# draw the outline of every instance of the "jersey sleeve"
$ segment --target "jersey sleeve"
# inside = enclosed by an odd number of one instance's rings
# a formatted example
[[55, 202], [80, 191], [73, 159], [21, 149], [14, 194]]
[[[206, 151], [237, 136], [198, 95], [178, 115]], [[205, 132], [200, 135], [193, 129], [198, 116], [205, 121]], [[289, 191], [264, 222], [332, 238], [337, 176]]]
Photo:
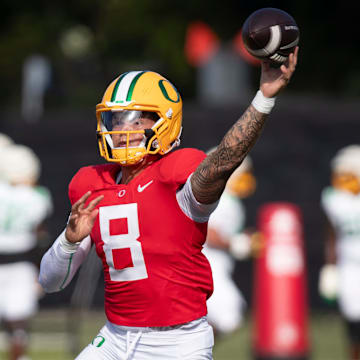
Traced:
[[211, 204], [203, 204], [198, 202], [193, 194], [191, 186], [191, 176], [189, 176], [185, 184], [176, 194], [177, 201], [184, 214], [194, 221], [201, 223], [208, 222], [210, 215], [218, 205], [218, 201]]
[[160, 173], [161, 179], [165, 182], [170, 182], [174, 183], [178, 186], [185, 184], [188, 178], [197, 168], [202, 161], [206, 158], [206, 154], [202, 151], [195, 149], [190, 148], [186, 148], [175, 151], [167, 156], [162, 163], [160, 169]]
[[64, 237], [65, 229], [59, 236], [50, 248], [44, 255], [41, 261], [39, 277], [39, 282], [46, 293], [56, 292], [64, 289], [71, 281], [75, 275], [78, 269], [85, 259], [89, 252], [91, 247], [91, 241], [90, 237], [85, 238], [80, 244], [78, 248], [75, 252], [70, 252], [63, 248], [61, 244], [61, 237]]

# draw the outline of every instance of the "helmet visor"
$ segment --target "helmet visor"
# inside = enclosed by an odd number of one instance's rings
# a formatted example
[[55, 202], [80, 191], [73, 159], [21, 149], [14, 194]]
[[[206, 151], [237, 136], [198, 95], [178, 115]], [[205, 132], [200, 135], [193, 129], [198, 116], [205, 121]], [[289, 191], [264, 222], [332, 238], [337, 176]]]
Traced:
[[158, 114], [154, 112], [143, 111], [129, 110], [118, 110], [114, 111], [110, 111], [102, 112], [101, 115], [102, 121], [107, 131], [121, 131], [125, 130], [129, 125], [131, 128], [131, 130], [139, 130], [144, 129], [144, 119], [148, 119], [153, 120], [155, 123], [159, 118]]

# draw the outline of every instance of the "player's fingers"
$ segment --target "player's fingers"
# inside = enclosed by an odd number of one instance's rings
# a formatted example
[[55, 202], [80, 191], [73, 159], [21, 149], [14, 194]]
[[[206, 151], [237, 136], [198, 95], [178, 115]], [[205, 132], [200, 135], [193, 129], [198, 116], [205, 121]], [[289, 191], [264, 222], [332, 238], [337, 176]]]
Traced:
[[71, 213], [69, 217], [69, 220], [68, 221], [74, 220], [78, 218], [79, 214], [77, 213]]
[[297, 63], [298, 56], [299, 50], [299, 49], [298, 45], [295, 49], [294, 54], [295, 66]]
[[289, 55], [290, 62], [290, 66], [289, 66], [292, 71], [294, 71], [297, 64], [298, 54], [299, 49], [297, 46], [294, 51], [294, 52]]
[[70, 216], [68, 220], [68, 225], [72, 227], [76, 226], [77, 221], [79, 217], [79, 215], [78, 214], [74, 214]]
[[104, 195], [101, 195], [97, 197], [96, 198], [89, 202], [88, 206], [86, 208], [87, 211], [93, 211], [94, 209], [104, 197]]
[[91, 191], [89, 191], [83, 195], [80, 199], [73, 204], [72, 208], [72, 212], [78, 211], [80, 208], [81, 210], [84, 205], [84, 204], [89, 197], [90, 197], [91, 193]]
[[287, 84], [290, 80], [295, 70], [296, 66], [296, 61], [295, 56], [293, 53], [289, 55], [287, 67], [285, 64], [282, 65], [280, 69], [281, 69], [283, 81]]
[[297, 56], [299, 49], [300, 48], [296, 47], [293, 53], [290, 53], [286, 62], [286, 63], [281, 66], [281, 70], [283, 74], [290, 72], [291, 75], [294, 71], [297, 64]]
[[290, 58], [289, 69], [292, 73], [294, 71], [296, 66], [296, 62], [294, 54], [292, 54], [294, 53], [290, 54]]
[[94, 222], [99, 212], [99, 209], [95, 209], [93, 210], [92, 211], [90, 215], [91, 217], [92, 222], [93, 220]]
[[83, 210], [85, 207], [86, 202], [90, 196], [91, 195], [91, 191], [89, 191], [89, 192], [85, 194], [82, 198], [83, 198], [83, 200], [80, 204], [78, 208], [79, 211]]
[[290, 54], [286, 62], [286, 63], [282, 64], [280, 68], [283, 75], [285, 76], [291, 71], [292, 65], [292, 58], [293, 54]]
[[291, 76], [291, 72], [288, 67], [287, 68], [285, 64], [281, 65], [280, 69], [282, 73], [281, 75], [281, 79], [286, 85], [290, 80]]

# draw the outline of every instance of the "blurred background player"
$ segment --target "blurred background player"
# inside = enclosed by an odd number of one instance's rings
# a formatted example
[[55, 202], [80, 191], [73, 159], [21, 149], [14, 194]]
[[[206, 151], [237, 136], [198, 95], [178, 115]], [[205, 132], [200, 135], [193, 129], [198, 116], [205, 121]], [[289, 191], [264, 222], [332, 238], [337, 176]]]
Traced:
[[3, 133], [0, 133], [0, 149], [1, 149], [7, 146], [12, 144], [13, 142], [13, 140], [7, 135]]
[[[12, 139], [8, 135], [4, 133], [0, 133], [0, 164], [2, 160], [2, 153], [3, 149], [10, 145], [11, 145], [14, 143]], [[6, 182], [3, 175], [1, 171], [0, 172], [0, 185], [2, 182]]]
[[238, 287], [233, 279], [233, 273], [235, 266], [235, 261], [244, 259], [250, 255], [251, 249], [250, 235], [244, 232], [245, 220], [245, 209], [241, 199], [251, 196], [254, 192], [256, 187], [256, 182], [253, 172], [252, 160], [248, 155], [239, 167], [234, 172], [228, 180], [225, 190], [220, 198], [219, 205], [211, 215], [209, 220], [207, 238], [203, 251], [210, 263], [212, 271], [214, 284], [214, 292], [207, 302], [209, 323], [213, 326], [216, 336], [230, 334], [241, 326], [246, 303]]
[[22, 145], [11, 144], [1, 149], [0, 171], [2, 179], [0, 186], [0, 286], [1, 290], [0, 305], [0, 317], [8, 335], [9, 353], [9, 360], [20, 360], [29, 359], [25, 355], [28, 342], [28, 328], [30, 317], [36, 313], [40, 287], [37, 282], [38, 270], [35, 264], [39, 236], [44, 236], [44, 229], [43, 225], [45, 218], [50, 215], [52, 208], [51, 198], [47, 189], [36, 185], [40, 174], [40, 161], [31, 149]]
[[360, 145], [349, 145], [339, 151], [331, 162], [332, 176], [332, 186], [325, 188], [322, 193], [321, 203], [328, 220], [328, 228], [325, 249], [325, 264], [320, 272], [319, 287], [320, 294], [327, 299], [331, 300], [338, 299], [340, 311], [346, 322], [350, 344], [350, 359], [360, 359], [360, 231]]

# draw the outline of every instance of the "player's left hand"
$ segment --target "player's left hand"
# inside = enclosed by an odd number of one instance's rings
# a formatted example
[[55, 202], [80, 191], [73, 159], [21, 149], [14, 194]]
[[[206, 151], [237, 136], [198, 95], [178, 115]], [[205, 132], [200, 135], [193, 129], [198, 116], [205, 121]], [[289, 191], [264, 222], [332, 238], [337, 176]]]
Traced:
[[276, 96], [282, 89], [286, 87], [290, 80], [295, 70], [297, 63], [299, 47], [296, 47], [294, 53], [290, 54], [286, 63], [281, 65], [279, 68], [272, 67], [269, 62], [263, 61], [262, 63], [262, 67], [260, 83], [260, 87], [261, 91], [265, 97], [271, 98]]
[[70, 242], [75, 243], [81, 241], [90, 234], [94, 224], [96, 218], [98, 213], [98, 209], [96, 207], [103, 198], [103, 195], [99, 196], [92, 200], [86, 206], [86, 202], [91, 195], [91, 191], [87, 191], [78, 201], [74, 203], [71, 210], [71, 214], [66, 228], [65, 235], [66, 239]]

